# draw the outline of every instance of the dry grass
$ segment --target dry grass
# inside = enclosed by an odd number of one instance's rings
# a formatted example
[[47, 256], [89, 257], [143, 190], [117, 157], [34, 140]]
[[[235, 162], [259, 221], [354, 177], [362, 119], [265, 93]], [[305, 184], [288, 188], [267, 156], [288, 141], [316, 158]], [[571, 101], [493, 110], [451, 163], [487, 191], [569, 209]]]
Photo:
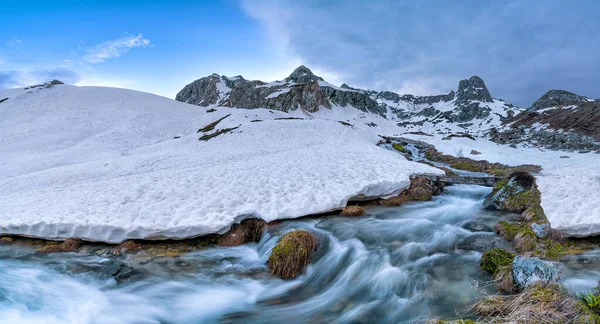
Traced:
[[5, 244], [12, 244], [14, 241], [14, 239], [10, 237], [0, 237], [0, 245]]
[[512, 322], [517, 323], [538, 323], [542, 324], [549, 323], [571, 323], [576, 322], [585, 315], [579, 302], [575, 299], [563, 293], [558, 285], [537, 283], [528, 288], [521, 293], [516, 295], [500, 296], [499, 295], [487, 297], [474, 305], [473, 310], [478, 314], [485, 317], [485, 322], [500, 323]]
[[70, 238], [61, 243], [50, 242], [46, 242], [46, 243], [42, 248], [37, 251], [40, 253], [48, 253], [71, 252], [77, 252], [82, 243], [80, 240]]
[[227, 128], [218, 130], [213, 133], [209, 134], [206, 134], [200, 137], [199, 140], [204, 141], [208, 141], [208, 140], [223, 134], [228, 133], [240, 127], [238, 125], [237, 127], [231, 128]]
[[512, 293], [516, 292], [516, 288], [513, 277], [512, 272], [512, 266], [504, 266], [497, 270], [494, 276], [494, 285], [501, 291], [507, 293]]
[[346, 206], [340, 214], [340, 215], [345, 216], [361, 216], [365, 214], [365, 209], [359, 206]]
[[282, 237], [278, 244], [274, 247], [268, 260], [268, 264], [271, 275], [279, 277], [285, 280], [294, 278], [304, 271], [310, 261], [310, 257], [316, 246], [316, 239], [310, 232], [302, 230], [297, 230], [288, 233]]
[[258, 242], [260, 239], [267, 223], [261, 219], [247, 219], [238, 224], [234, 224], [229, 231], [219, 238], [218, 245], [223, 246], [237, 246], [253, 242]]
[[197, 131], [197, 133], [204, 132], [208, 132], [214, 130], [215, 127], [223, 120], [230, 116], [232, 114], [229, 114], [201, 128]]

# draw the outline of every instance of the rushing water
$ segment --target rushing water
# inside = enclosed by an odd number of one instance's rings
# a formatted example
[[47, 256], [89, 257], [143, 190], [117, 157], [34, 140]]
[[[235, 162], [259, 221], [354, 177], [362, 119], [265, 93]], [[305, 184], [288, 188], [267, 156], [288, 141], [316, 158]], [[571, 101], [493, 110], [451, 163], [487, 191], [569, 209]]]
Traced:
[[[39, 255], [24, 247], [0, 247], [0, 323], [267, 323], [280, 322], [303, 323], [410, 323], [433, 318], [454, 318], [484, 294], [495, 292], [490, 277], [478, 265], [481, 253], [455, 248], [460, 240], [473, 235], [496, 235], [492, 233], [474, 233], [462, 228], [465, 222], [475, 220], [493, 226], [499, 219], [510, 215], [482, 210], [481, 202], [491, 189], [474, 186], [452, 186], [442, 195], [430, 202], [414, 203], [392, 208], [368, 207], [370, 217], [348, 218], [335, 216], [287, 221], [270, 228], [259, 243], [230, 248], [215, 247], [177, 257], [155, 257], [129, 256], [118, 260], [136, 269], [138, 275], [118, 281], [106, 274], [106, 266], [115, 261], [88, 253]], [[319, 247], [307, 272], [291, 282], [270, 277], [265, 265], [270, 251], [282, 234], [294, 229], [308, 229], [319, 236]], [[575, 287], [590, 283], [584, 272], [581, 278], [573, 276], [568, 286]], [[569, 269], [575, 269], [579, 261], [573, 260]]]
[[[368, 207], [370, 217], [348, 218], [334, 216], [286, 221], [268, 231], [259, 243], [231, 248], [215, 247], [177, 257], [146, 258], [138, 256], [129, 256], [122, 261], [135, 268], [141, 275], [118, 282], [103, 274], [102, 268], [110, 260], [90, 254], [64, 254], [38, 255], [25, 248], [0, 247], [0, 323], [217, 323], [329, 322], [346, 323], [350, 322], [407, 323], [435, 317], [453, 318], [484, 294], [494, 292], [492, 285], [484, 284], [492, 278], [478, 266], [481, 253], [457, 249], [457, 241], [471, 235], [482, 235], [461, 228], [466, 221], [475, 219], [493, 226], [500, 214], [482, 210], [481, 202], [491, 189], [474, 186], [454, 186], [448, 188], [446, 193], [430, 202], [409, 204], [393, 208]], [[307, 272], [295, 280], [285, 281], [270, 277], [265, 265], [270, 251], [282, 234], [294, 229], [307, 229], [319, 235], [319, 247]]]

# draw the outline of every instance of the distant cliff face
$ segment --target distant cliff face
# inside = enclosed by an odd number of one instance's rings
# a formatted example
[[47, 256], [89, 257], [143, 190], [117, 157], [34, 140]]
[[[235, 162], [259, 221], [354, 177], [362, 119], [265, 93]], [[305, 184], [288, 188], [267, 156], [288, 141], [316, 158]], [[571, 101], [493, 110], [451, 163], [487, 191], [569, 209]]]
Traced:
[[354, 88], [344, 84], [340, 87], [334, 86], [315, 74], [308, 67], [300, 66], [283, 80], [269, 83], [258, 81], [249, 81], [240, 76], [230, 78], [214, 74], [197, 80], [184, 87], [176, 96], [176, 100], [205, 107], [216, 106], [250, 109], [257, 108], [265, 108], [289, 112], [298, 109], [311, 113], [335, 107], [352, 108], [384, 117], [396, 122], [401, 126], [406, 127], [408, 131], [426, 128], [432, 131], [449, 131], [460, 130], [480, 133], [494, 126], [498, 126], [505, 119], [513, 116], [519, 110], [506, 102], [492, 97], [483, 80], [476, 76], [460, 81], [457, 90], [444, 95], [424, 96], [402, 95], [389, 91], [379, 92]]

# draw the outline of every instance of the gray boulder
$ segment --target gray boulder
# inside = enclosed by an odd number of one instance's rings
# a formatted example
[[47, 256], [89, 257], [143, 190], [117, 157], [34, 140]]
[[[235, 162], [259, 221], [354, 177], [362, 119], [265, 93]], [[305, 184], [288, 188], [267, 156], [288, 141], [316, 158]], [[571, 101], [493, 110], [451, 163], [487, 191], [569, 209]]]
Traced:
[[457, 249], [484, 252], [493, 248], [511, 249], [510, 243], [504, 239], [496, 235], [492, 234], [475, 234], [464, 238], [459, 241], [456, 247]]
[[512, 270], [515, 283], [521, 289], [528, 287], [539, 281], [546, 283], [555, 282], [561, 279], [561, 269], [559, 263], [547, 261], [534, 257], [529, 258], [517, 255], [513, 261]]
[[480, 222], [474, 221], [470, 221], [461, 226], [463, 227], [462, 228], [466, 229], [472, 232], [493, 232], [494, 230], [489, 226]]
[[544, 238], [550, 233], [551, 229], [550, 224], [546, 223], [542, 224], [533, 223], [532, 222], [531, 227], [536, 237], [540, 238]]

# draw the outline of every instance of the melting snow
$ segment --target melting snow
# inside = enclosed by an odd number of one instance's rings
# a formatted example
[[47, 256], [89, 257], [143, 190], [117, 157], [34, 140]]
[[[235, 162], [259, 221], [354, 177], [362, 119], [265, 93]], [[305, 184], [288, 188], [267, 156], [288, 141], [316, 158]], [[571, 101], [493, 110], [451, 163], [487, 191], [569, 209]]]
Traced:
[[[438, 169], [408, 161], [399, 154], [377, 147], [378, 136], [363, 130], [369, 128], [344, 126], [335, 120], [273, 120], [289, 114], [261, 109], [252, 110], [217, 108], [217, 112], [207, 113], [203, 109], [154, 95], [129, 90], [97, 87], [77, 87], [63, 85], [28, 93], [10, 92], [11, 98], [0, 105], [0, 232], [48, 238], [77, 237], [96, 241], [119, 242], [131, 238], [180, 238], [222, 231], [240, 218], [253, 215], [269, 221], [342, 209], [349, 199], [382, 196], [398, 193], [409, 185], [409, 175], [421, 173], [441, 173]], [[198, 139], [197, 129], [231, 113], [215, 129], [239, 127], [229, 134], [224, 134], [205, 142]]]

